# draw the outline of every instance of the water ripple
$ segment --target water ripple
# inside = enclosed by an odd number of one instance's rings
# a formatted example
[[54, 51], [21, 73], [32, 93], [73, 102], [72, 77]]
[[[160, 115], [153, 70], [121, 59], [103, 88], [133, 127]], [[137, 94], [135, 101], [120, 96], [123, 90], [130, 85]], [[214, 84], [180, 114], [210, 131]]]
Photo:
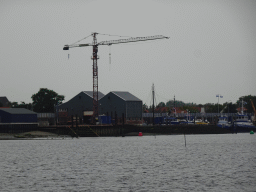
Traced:
[[255, 183], [256, 177], [256, 150], [255, 148], [256, 140], [254, 136], [247, 134], [228, 134], [226, 135], [186, 135], [187, 147], [184, 146], [184, 136], [180, 135], [170, 136], [157, 136], [129, 137], [83, 138], [71, 140], [12, 140], [0, 141], [0, 163], [1, 167], [0, 174], [0, 191], [119, 191], [212, 191], [256, 191]]

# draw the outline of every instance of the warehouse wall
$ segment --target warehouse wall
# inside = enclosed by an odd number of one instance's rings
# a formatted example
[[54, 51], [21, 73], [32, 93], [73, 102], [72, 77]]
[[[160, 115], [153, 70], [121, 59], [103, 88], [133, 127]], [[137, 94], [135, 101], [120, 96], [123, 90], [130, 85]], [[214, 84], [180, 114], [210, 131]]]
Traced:
[[1, 122], [2, 123], [36, 123], [37, 121], [37, 115], [36, 113], [32, 114], [13, 114], [3, 111], [0, 110]]
[[106, 115], [108, 111], [108, 115], [110, 116], [112, 111], [113, 116], [114, 118], [115, 110], [119, 119], [123, 116], [122, 115], [123, 112], [128, 121], [130, 118], [131, 120], [140, 119], [142, 118], [142, 101], [126, 101], [122, 99], [116, 95], [110, 92], [102, 98], [99, 102], [99, 112], [100, 114], [104, 114]]
[[83, 111], [92, 111], [93, 107], [93, 99], [87, 95], [82, 92], [80, 93], [67, 102], [62, 104], [58, 107], [58, 110], [67, 110], [68, 114], [68, 116], [75, 115], [73, 116], [78, 115], [81, 119], [83, 116]]
[[100, 98], [99, 105], [99, 113], [101, 114], [105, 114], [106, 116], [107, 112], [110, 117], [112, 111], [113, 118], [116, 110], [117, 115], [119, 118], [122, 117], [122, 113], [126, 113], [126, 108], [125, 101], [124, 101], [112, 93], [110, 92], [101, 99]]
[[141, 120], [142, 118], [142, 101], [128, 101], [126, 102], [127, 110], [127, 120], [133, 120], [137, 119]]

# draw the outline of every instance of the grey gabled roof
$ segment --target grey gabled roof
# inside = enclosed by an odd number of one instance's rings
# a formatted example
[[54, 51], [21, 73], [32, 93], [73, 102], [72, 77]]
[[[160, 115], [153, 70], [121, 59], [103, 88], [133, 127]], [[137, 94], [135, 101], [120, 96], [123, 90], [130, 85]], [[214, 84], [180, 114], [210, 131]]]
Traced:
[[111, 93], [115, 94], [117, 96], [126, 101], [141, 101], [141, 100], [130, 93], [129, 92], [119, 91], [112, 91]]
[[[83, 92], [92, 98], [93, 98], [93, 91], [83, 91]], [[98, 100], [99, 100], [105, 95], [99, 91], [98, 92]]]
[[0, 108], [1, 111], [4, 111], [11, 114], [38, 114], [34, 112], [24, 108]]

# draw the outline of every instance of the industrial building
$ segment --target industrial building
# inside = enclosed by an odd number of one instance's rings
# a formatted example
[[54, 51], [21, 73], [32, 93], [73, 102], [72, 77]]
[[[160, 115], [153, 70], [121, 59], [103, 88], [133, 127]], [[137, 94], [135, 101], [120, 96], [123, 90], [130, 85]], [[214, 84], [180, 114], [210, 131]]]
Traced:
[[130, 93], [128, 92], [117, 91], [113, 91], [111, 92], [110, 92], [99, 100], [99, 114], [104, 115], [112, 116], [112, 118], [115, 118], [115, 113], [117, 116], [117, 118], [122, 118], [123, 113], [126, 121], [141, 121], [142, 119], [142, 100], [139, 99]]
[[[57, 116], [60, 118], [67, 116], [67, 117], [76, 116], [79, 118], [79, 123], [84, 123], [88, 121], [92, 114], [93, 108], [93, 91], [83, 91], [81, 92], [68, 101], [58, 106], [57, 107]], [[98, 92], [98, 98], [99, 100], [105, 95], [100, 92]], [[64, 121], [66, 120], [61, 120]]]
[[33, 130], [37, 129], [38, 125], [37, 118], [37, 113], [34, 112], [24, 108], [0, 108], [0, 131], [3, 132], [8, 132], [29, 130]]
[[0, 108], [0, 123], [37, 123], [37, 113], [34, 112], [24, 108]]
[[[117, 91], [113, 91], [105, 95], [98, 91], [98, 97], [99, 103], [98, 105], [99, 115], [111, 116], [115, 120], [115, 113], [118, 119], [121, 119], [123, 114], [126, 122], [129, 121], [142, 121], [142, 101], [130, 93], [128, 92]], [[65, 124], [72, 120], [70, 116], [73, 116], [73, 121], [77, 119], [74, 118], [78, 117], [79, 124], [89, 124], [93, 114], [93, 91], [82, 91], [67, 102], [57, 106], [56, 111], [57, 111], [56, 115], [58, 119], [58, 124]]]
[[8, 97], [2, 96], [4, 97], [0, 97], [0, 107], [10, 107], [10, 103], [8, 99], [6, 98]]

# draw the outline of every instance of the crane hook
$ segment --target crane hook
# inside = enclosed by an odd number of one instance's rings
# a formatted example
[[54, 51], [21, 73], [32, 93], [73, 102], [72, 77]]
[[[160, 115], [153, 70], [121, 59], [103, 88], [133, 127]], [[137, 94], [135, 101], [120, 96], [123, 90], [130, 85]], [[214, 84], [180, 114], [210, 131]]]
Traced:
[[109, 72], [111, 68], [111, 45], [113, 44], [109, 44]]

